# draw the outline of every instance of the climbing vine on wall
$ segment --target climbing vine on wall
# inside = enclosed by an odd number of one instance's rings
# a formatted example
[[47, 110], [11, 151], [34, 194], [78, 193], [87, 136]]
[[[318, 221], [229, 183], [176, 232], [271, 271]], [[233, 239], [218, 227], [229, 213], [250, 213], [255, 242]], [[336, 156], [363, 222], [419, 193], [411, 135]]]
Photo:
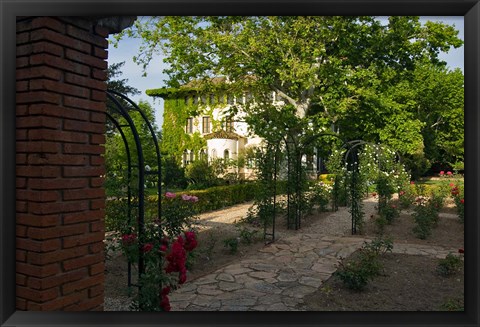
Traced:
[[186, 104], [184, 99], [174, 98], [166, 98], [164, 104], [164, 110], [163, 135], [161, 147], [162, 153], [174, 158], [179, 164], [181, 161], [182, 155], [185, 150], [190, 150], [198, 153], [202, 148], [206, 147], [206, 141], [202, 138], [198, 132], [191, 134], [185, 133], [186, 119], [196, 114], [198, 107], [188, 102]]
[[191, 134], [185, 133], [186, 120], [190, 117], [194, 117], [193, 125], [198, 127], [201, 117], [207, 116], [210, 117], [211, 127], [211, 132], [221, 130], [221, 120], [214, 118], [213, 110], [226, 107], [227, 97], [223, 89], [213, 90], [188, 89], [182, 88], [182, 90], [169, 88], [163, 89], [148, 90], [147, 94], [153, 96], [159, 96], [164, 97], [164, 120], [162, 130], [163, 130], [162, 151], [166, 155], [174, 157], [177, 162], [181, 162], [182, 155], [185, 150], [189, 150], [197, 153], [202, 149], [206, 147], [206, 142], [199, 132], [195, 132]]

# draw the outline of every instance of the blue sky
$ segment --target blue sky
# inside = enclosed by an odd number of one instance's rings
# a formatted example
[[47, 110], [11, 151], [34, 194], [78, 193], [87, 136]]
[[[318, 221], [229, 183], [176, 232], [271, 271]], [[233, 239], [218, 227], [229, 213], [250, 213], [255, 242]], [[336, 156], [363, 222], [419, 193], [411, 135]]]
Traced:
[[[109, 58], [108, 60], [110, 64], [125, 61], [125, 65], [121, 68], [123, 73], [122, 78], [128, 79], [128, 84], [140, 90], [141, 94], [131, 98], [135, 101], [145, 100], [150, 103], [155, 109], [156, 124], [161, 127], [163, 120], [163, 100], [147, 96], [144, 92], [148, 89], [159, 88], [165, 86], [164, 80], [167, 76], [162, 72], [165, 67], [160, 56], [154, 58], [148, 69], [148, 73], [146, 77], [142, 77], [142, 68], [134, 63], [132, 59], [137, 53], [140, 44], [140, 40], [134, 39], [124, 39], [119, 42], [118, 48], [109, 45]], [[457, 49], [453, 49], [447, 53], [441, 53], [440, 58], [446, 61], [450, 68], [459, 68], [464, 72], [464, 47]], [[464, 40], [464, 16], [451, 16], [433, 17], [427, 16], [420, 18], [422, 22], [429, 20], [436, 21], [441, 21], [450, 25], [454, 25], [459, 32], [459, 38]], [[385, 20], [385, 18], [380, 18], [380, 20]]]

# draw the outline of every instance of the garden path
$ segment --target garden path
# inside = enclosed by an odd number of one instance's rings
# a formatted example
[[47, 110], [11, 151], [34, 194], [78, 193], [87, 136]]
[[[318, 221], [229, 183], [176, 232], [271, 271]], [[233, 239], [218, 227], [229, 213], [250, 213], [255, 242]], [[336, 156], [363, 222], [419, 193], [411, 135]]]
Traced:
[[[306, 229], [285, 238], [279, 238], [276, 242], [264, 247], [256, 254], [248, 258], [222, 268], [208, 275], [190, 281], [169, 295], [172, 311], [294, 311], [302, 310], [303, 299], [320, 288], [323, 282], [332, 275], [342, 257], [346, 257], [361, 247], [366, 238], [350, 236], [351, 218], [347, 208], [339, 208], [339, 210], [313, 223]], [[395, 244], [392, 252], [431, 256], [439, 258], [445, 257], [453, 249], [445, 249], [441, 247], [415, 244]], [[369, 217], [375, 210], [376, 199], [370, 198], [364, 201], [365, 217]], [[226, 216], [217, 213], [217, 219]]]

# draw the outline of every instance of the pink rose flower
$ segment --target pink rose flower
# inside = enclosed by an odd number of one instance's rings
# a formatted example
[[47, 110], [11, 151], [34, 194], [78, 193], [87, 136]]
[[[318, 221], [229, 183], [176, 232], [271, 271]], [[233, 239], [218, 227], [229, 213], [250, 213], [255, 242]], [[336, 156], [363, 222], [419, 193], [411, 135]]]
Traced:
[[198, 202], [198, 197], [196, 196], [191, 196], [190, 199], [190, 201], [196, 203], [194, 202]]
[[171, 192], [166, 192], [165, 195], [167, 198], [175, 198], [176, 196], [176, 194]]

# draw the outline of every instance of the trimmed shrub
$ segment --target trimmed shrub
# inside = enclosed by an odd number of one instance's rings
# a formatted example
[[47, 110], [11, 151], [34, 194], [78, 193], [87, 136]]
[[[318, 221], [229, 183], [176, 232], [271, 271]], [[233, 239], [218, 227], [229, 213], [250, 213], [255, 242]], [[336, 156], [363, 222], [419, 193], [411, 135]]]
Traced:
[[[254, 200], [255, 194], [258, 190], [258, 185], [255, 183], [240, 184], [225, 186], [218, 186], [203, 190], [197, 190], [176, 192], [177, 196], [184, 194], [198, 197], [198, 202], [193, 204], [196, 214], [202, 213]], [[127, 202], [126, 198], [112, 198], [106, 200], [106, 231], [124, 231], [127, 225], [127, 219], [126, 215], [127, 209]], [[156, 219], [157, 205], [158, 195], [147, 196], [145, 203], [146, 221]], [[162, 203], [163, 211], [168, 204], [163, 198]]]

